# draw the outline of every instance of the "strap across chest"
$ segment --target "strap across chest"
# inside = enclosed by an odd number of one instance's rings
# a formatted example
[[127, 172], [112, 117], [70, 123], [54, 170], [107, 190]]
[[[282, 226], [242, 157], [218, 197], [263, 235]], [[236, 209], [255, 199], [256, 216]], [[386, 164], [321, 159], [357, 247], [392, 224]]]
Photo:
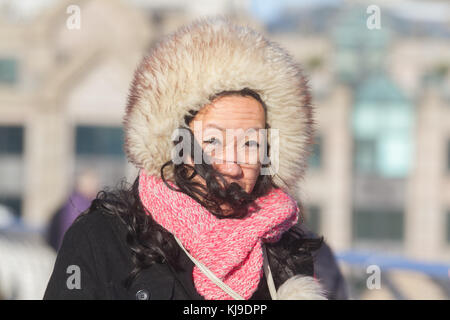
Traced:
[[[244, 298], [232, 289], [220, 279], [204, 265], [199, 261], [192, 256], [184, 247], [179, 239], [175, 235], [174, 237], [177, 242], [187, 255], [198, 268], [213, 282], [223, 290], [229, 295], [236, 300], [245, 300]], [[270, 294], [273, 300], [277, 300], [277, 294], [275, 285], [273, 279], [268, 260], [266, 248], [263, 243], [263, 268], [265, 273]]]

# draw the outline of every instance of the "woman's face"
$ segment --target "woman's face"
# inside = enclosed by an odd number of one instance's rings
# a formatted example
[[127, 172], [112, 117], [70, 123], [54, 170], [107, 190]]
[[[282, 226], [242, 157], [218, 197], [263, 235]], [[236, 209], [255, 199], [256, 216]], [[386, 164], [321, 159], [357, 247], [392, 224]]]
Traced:
[[215, 169], [221, 173], [228, 184], [234, 182], [240, 185], [247, 193], [251, 193], [260, 174], [261, 166], [259, 159], [259, 150], [264, 146], [264, 138], [259, 133], [259, 129], [264, 129], [266, 121], [263, 106], [255, 98], [248, 96], [231, 95], [219, 97], [199, 111], [190, 123], [190, 127], [197, 141], [204, 151], [213, 158], [211, 163]]

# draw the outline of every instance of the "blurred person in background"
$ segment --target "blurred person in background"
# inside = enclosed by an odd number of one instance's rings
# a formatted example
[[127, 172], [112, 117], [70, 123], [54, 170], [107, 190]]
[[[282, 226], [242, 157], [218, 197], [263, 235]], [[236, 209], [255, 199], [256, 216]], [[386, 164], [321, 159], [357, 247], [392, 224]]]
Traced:
[[[224, 18], [200, 19], [178, 30], [159, 43], [141, 63], [132, 82], [124, 123], [126, 152], [129, 160], [141, 170], [131, 186], [126, 185], [112, 192], [101, 192], [84, 213], [80, 215], [65, 234], [44, 299], [197, 299], [202, 300], [259, 299], [326, 299], [324, 290], [315, 274], [312, 253], [321, 247], [322, 238], [309, 238], [301, 228], [304, 214], [293, 197], [298, 196], [297, 185], [303, 175], [312, 140], [313, 124], [310, 96], [304, 75], [289, 53], [250, 28], [236, 25]], [[247, 139], [220, 139], [226, 129], [250, 130], [271, 129], [274, 135], [279, 131], [279, 141], [261, 136]], [[172, 150], [182, 145], [179, 162]], [[251, 154], [258, 155], [256, 163], [248, 161]], [[203, 133], [195, 127], [197, 121], [202, 124]], [[202, 161], [197, 162], [196, 152], [200, 152]], [[220, 131], [206, 133], [212, 126]], [[230, 157], [231, 149], [240, 151]]]
[[58, 251], [61, 245], [64, 234], [79, 215], [79, 214], [89, 208], [91, 202], [95, 197], [99, 188], [99, 179], [96, 173], [92, 170], [87, 169], [81, 172], [76, 178], [75, 186], [67, 201], [57, 210], [50, 221], [47, 233], [47, 240], [50, 246]]

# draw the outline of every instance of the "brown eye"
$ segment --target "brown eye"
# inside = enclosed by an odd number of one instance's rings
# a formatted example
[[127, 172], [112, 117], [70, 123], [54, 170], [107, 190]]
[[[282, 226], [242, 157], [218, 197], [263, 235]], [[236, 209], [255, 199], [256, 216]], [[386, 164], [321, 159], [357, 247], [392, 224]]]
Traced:
[[259, 143], [253, 140], [252, 141], [248, 141], [244, 144], [247, 146], [252, 147], [259, 147]]
[[202, 141], [205, 143], [212, 144], [214, 144], [215, 145], [220, 143], [221, 142], [217, 139], [213, 137], [214, 138], [211, 138], [207, 140]]

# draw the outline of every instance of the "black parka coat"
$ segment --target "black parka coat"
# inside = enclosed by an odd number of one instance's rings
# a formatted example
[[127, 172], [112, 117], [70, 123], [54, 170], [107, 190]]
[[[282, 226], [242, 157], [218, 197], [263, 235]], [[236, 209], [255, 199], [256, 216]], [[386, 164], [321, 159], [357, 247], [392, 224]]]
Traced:
[[[182, 300], [201, 300], [205, 299], [195, 289], [192, 276], [193, 263], [185, 253], [181, 250], [179, 257], [180, 265], [185, 266], [184, 271], [177, 272], [167, 263], [156, 263], [141, 272], [129, 288], [125, 288], [124, 281], [129, 275], [133, 268], [131, 250], [126, 242], [127, 230], [126, 225], [116, 216], [105, 213], [99, 210], [94, 210], [78, 218], [66, 233], [55, 263], [54, 269], [45, 292], [44, 299], [93, 299]], [[263, 276], [256, 291], [251, 298], [259, 300], [271, 299], [265, 276]], [[311, 258], [311, 263], [303, 264], [302, 270], [298, 270], [297, 274], [313, 276], [314, 269]], [[272, 269], [275, 262], [268, 249], [268, 259]], [[274, 276], [275, 284], [277, 288], [281, 285]], [[295, 226], [286, 232], [291, 232], [299, 226]]]

